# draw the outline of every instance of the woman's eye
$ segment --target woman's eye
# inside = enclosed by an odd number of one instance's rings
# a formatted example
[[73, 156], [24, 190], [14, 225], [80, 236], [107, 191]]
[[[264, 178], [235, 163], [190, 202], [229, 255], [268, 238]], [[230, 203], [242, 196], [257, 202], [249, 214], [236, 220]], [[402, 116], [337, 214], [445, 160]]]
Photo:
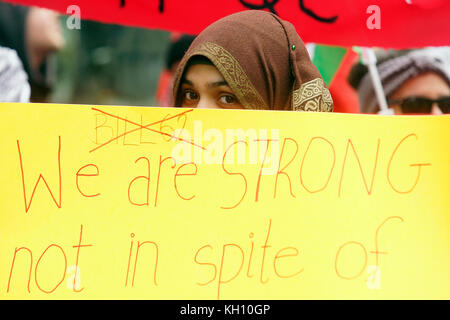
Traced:
[[225, 94], [227, 95], [222, 95], [219, 99], [220, 102], [224, 104], [232, 104], [237, 103], [237, 100], [235, 96], [230, 94]]
[[198, 100], [199, 96], [198, 95], [195, 91], [190, 90], [186, 90], [184, 93], [184, 99], [188, 101], [197, 100]]

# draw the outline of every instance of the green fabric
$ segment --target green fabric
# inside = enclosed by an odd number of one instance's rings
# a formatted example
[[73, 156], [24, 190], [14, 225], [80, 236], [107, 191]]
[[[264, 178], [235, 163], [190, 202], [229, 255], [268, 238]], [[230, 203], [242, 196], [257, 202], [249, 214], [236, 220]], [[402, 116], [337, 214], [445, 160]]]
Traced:
[[323, 79], [327, 86], [329, 86], [339, 68], [340, 64], [346, 53], [347, 49], [342, 47], [321, 45], [315, 45], [314, 50], [313, 59], [312, 61], [321, 74]]

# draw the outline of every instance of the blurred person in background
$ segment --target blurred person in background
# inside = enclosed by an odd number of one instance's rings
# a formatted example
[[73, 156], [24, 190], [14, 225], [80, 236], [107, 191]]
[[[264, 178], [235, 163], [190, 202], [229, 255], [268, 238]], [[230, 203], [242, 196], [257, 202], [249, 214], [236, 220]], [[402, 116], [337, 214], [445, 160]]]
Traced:
[[[157, 105], [155, 93], [161, 71], [165, 64], [165, 56], [169, 43], [169, 33], [165, 31], [102, 23], [89, 20], [81, 20], [79, 29], [63, 28], [66, 45], [56, 56], [58, 65], [57, 81], [51, 97], [53, 103], [117, 105], [152, 106]], [[63, 22], [66, 17], [62, 17]]]
[[[395, 114], [437, 114], [450, 113], [450, 47], [436, 47], [423, 49], [394, 51], [381, 51], [377, 53], [378, 57], [377, 68], [389, 108], [393, 109]], [[378, 113], [380, 110], [370, 75], [366, 66], [360, 63], [356, 63], [349, 74], [348, 81], [358, 94], [361, 113]]]
[[51, 58], [53, 53], [61, 49], [64, 45], [64, 40], [59, 19], [59, 14], [53, 11], [41, 8], [33, 7], [27, 7], [0, 2], [0, 46], [7, 47], [15, 50], [19, 57], [27, 74], [31, 88], [31, 102], [46, 102], [49, 94], [54, 84], [55, 70], [55, 66], [52, 62]]
[[168, 107], [173, 105], [172, 95], [173, 81], [174, 75], [182, 58], [195, 38], [196, 36], [173, 33], [171, 36], [171, 40], [166, 55], [166, 62], [165, 67], [162, 71], [158, 82], [158, 86], [156, 91], [156, 95], [158, 106], [164, 107]]

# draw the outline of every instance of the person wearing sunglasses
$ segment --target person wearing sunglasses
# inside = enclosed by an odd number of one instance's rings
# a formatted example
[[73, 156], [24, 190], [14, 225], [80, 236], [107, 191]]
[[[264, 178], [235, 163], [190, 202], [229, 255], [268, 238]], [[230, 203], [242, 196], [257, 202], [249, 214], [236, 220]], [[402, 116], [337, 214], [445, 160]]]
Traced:
[[[394, 114], [432, 114], [436, 115], [450, 113], [450, 47], [440, 47], [414, 50], [392, 51], [385, 51], [379, 52], [377, 67], [388, 105], [392, 109]], [[370, 75], [364, 65], [357, 63], [351, 70], [348, 80], [351, 86], [357, 90], [359, 101], [361, 113], [379, 113], [380, 110]]]
[[450, 95], [446, 95], [437, 99], [433, 99], [427, 98], [423, 96], [409, 96], [403, 99], [390, 100], [389, 102], [391, 107], [393, 108], [396, 114], [446, 114], [450, 113]]

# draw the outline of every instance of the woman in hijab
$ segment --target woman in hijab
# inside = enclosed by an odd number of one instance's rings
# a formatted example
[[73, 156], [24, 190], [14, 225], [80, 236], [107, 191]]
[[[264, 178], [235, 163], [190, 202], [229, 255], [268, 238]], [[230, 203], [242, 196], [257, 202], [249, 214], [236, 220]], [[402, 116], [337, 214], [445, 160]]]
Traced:
[[173, 91], [175, 106], [205, 108], [250, 109], [319, 111], [332, 112], [333, 106], [331, 96], [318, 71], [312, 63], [305, 47], [292, 24], [282, 20], [276, 15], [264, 11], [250, 10], [230, 15], [215, 22], [198, 35], [184, 56], [176, 72]]

